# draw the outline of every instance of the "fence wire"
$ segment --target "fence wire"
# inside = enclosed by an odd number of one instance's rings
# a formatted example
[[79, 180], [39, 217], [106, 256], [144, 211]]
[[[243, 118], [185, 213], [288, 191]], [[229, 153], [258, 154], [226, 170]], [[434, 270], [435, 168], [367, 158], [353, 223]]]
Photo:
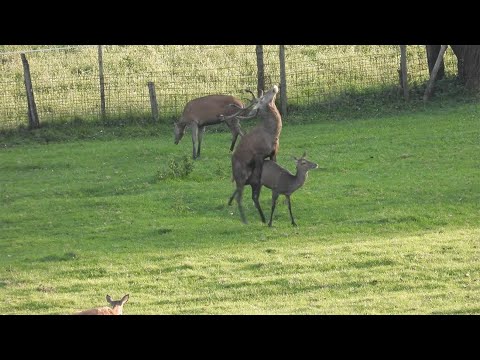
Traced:
[[[168, 121], [179, 116], [186, 102], [196, 97], [217, 93], [231, 94], [246, 100], [250, 97], [242, 89], [250, 89], [255, 92], [257, 85], [257, 67], [255, 46], [249, 45], [134, 46], [117, 46], [109, 45], [103, 47], [103, 60], [107, 119], [120, 122], [135, 119], [150, 121], [150, 101], [147, 82], [154, 82], [159, 105], [161, 121]], [[346, 100], [342, 97], [347, 94], [359, 96], [368, 92], [381, 96], [400, 97], [398, 72], [400, 61], [400, 46], [345, 46], [314, 46], [296, 45], [286, 47], [285, 56], [289, 109], [320, 106]], [[90, 121], [101, 121], [98, 52], [97, 46], [68, 46], [50, 51], [38, 45], [33, 52], [25, 52], [29, 62], [37, 110], [41, 123], [75, 119]], [[26, 93], [20, 53], [26, 50], [20, 46], [0, 46], [0, 129], [28, 124]], [[409, 87], [424, 87], [428, 77], [428, 69], [425, 46], [407, 46], [408, 79]], [[280, 82], [280, 76], [278, 46], [269, 45], [263, 47], [265, 71], [265, 85], [267, 89]], [[449, 48], [445, 56], [445, 76], [453, 76], [456, 71], [456, 59]]]

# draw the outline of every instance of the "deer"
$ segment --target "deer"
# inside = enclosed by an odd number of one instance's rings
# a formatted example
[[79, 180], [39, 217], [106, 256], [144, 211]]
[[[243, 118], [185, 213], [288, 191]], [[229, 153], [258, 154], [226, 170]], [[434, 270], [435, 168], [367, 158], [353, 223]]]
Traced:
[[[191, 127], [193, 148], [193, 159], [200, 157], [202, 138], [207, 126], [225, 122], [230, 129], [232, 134], [232, 139], [230, 151], [233, 151], [237, 138], [244, 135], [240, 127], [239, 120], [254, 117], [252, 116], [243, 116], [240, 114], [245, 113], [254, 105], [253, 100], [249, 107], [244, 107], [242, 101], [235, 97], [230, 95], [209, 95], [191, 100], [185, 105], [183, 112], [178, 122], [174, 122], [174, 143], [178, 144], [184, 135], [187, 126]], [[250, 92], [255, 100], [254, 94], [249, 90], [244, 91]]]
[[270, 219], [268, 226], [271, 227], [274, 212], [277, 200], [280, 194], [285, 195], [287, 202], [292, 225], [297, 226], [292, 213], [290, 197], [296, 190], [303, 186], [308, 176], [308, 171], [312, 169], [316, 169], [319, 165], [306, 159], [306, 152], [299, 158], [293, 157], [296, 163], [296, 172], [295, 176], [275, 162], [268, 160], [264, 160], [261, 178], [261, 185], [266, 187], [272, 190], [272, 205]]
[[106, 299], [108, 303], [112, 306], [112, 308], [108, 307], [108, 306], [90, 309], [76, 313], [75, 315], [123, 315], [123, 305], [127, 302], [129, 298], [129, 293], [120, 300], [115, 301], [108, 295], [106, 295]]
[[254, 103], [252, 107], [251, 113], [258, 114], [263, 120], [248, 133], [242, 137], [231, 158], [232, 168], [232, 177], [236, 184], [236, 188], [229, 200], [228, 205], [230, 205], [235, 197], [238, 206], [241, 220], [245, 225], [247, 223], [242, 204], [242, 196], [245, 185], [250, 185], [252, 189], [252, 199], [260, 215], [261, 221], [265, 223], [265, 217], [263, 213], [259, 202], [259, 198], [261, 186], [261, 176], [264, 159], [268, 157], [271, 161], [276, 161], [276, 157], [279, 149], [279, 139], [282, 128], [282, 118], [275, 104], [275, 99], [279, 89], [275, 84], [272, 89], [261, 95]]

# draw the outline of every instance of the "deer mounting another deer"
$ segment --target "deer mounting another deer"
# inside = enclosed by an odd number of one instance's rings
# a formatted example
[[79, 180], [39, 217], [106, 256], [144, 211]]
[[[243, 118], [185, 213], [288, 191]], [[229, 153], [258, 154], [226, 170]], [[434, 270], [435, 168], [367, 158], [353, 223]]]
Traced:
[[244, 107], [244, 105], [239, 99], [229, 95], [209, 95], [203, 97], [197, 98], [190, 101], [186, 104], [181, 117], [179, 121], [174, 124], [174, 143], [178, 144], [184, 135], [187, 125], [191, 128], [192, 132], [193, 154], [193, 159], [197, 159], [200, 155], [202, 139], [206, 126], [225, 122], [230, 129], [232, 134], [232, 142], [229, 151], [233, 151], [238, 135], [244, 136], [240, 126], [239, 120], [254, 117], [248, 111], [254, 104], [253, 100], [249, 107]]
[[123, 305], [127, 302], [129, 298], [129, 293], [120, 300], [115, 301], [108, 295], [106, 295], [106, 299], [108, 303], [113, 307], [111, 308], [106, 306], [104, 307], [95, 308], [83, 311], [76, 313], [76, 315], [123, 315]]
[[258, 98], [252, 107], [251, 112], [259, 115], [262, 121], [248, 133], [242, 137], [232, 156], [232, 169], [233, 179], [236, 184], [236, 189], [233, 193], [228, 203], [230, 206], [234, 198], [237, 202], [241, 219], [243, 223], [247, 223], [242, 204], [242, 200], [243, 190], [245, 185], [250, 185], [252, 189], [252, 198], [261, 218], [262, 222], [266, 221], [259, 202], [259, 197], [261, 186], [261, 176], [264, 159], [268, 157], [275, 162], [279, 146], [279, 139], [282, 127], [282, 118], [275, 104], [275, 99], [279, 90], [276, 85], [271, 89]]

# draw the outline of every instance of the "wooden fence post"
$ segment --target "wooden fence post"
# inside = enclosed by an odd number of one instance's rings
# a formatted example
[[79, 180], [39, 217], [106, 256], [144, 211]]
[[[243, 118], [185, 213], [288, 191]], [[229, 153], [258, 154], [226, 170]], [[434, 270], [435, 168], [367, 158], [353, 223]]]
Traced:
[[23, 66], [24, 74], [24, 81], [26, 89], [27, 101], [28, 105], [28, 109], [29, 127], [32, 128], [38, 128], [40, 124], [39, 123], [38, 115], [36, 105], [34, 98], [33, 85], [32, 87], [31, 76], [28, 62], [24, 53], [21, 53], [21, 58]]
[[105, 84], [104, 79], [103, 60], [103, 56], [102, 45], [98, 45], [98, 52], [99, 74], [100, 86], [101, 108], [101, 114], [102, 120], [104, 120], [106, 116], [105, 95]]
[[429, 81], [423, 98], [424, 102], [428, 101], [433, 91], [433, 87], [437, 73], [443, 60], [444, 54], [447, 48], [447, 45], [441, 45], [441, 47], [436, 61], [433, 69], [431, 73]]
[[159, 112], [154, 82], [148, 82], [148, 86], [149, 90], [150, 100], [152, 115], [154, 123], [158, 123], [159, 119]]
[[287, 113], [287, 84], [286, 80], [285, 59], [285, 46], [280, 44], [279, 49], [280, 71], [280, 89], [281, 111], [281, 115], [286, 117]]
[[257, 70], [257, 96], [260, 96], [265, 88], [264, 69], [263, 49], [263, 45], [256, 45]]
[[406, 45], [400, 45], [401, 55], [401, 83], [405, 100], [409, 99], [408, 85], [407, 72], [407, 60], [406, 49]]

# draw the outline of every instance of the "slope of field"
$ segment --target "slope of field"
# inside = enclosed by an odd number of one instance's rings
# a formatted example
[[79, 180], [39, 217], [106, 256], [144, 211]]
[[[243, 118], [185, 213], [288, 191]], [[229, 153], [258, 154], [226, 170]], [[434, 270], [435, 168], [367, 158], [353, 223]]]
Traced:
[[[232, 189], [229, 151], [230, 134], [209, 132], [205, 136], [201, 159], [193, 163], [190, 159], [191, 143], [188, 133], [179, 145], [174, 145], [171, 130], [154, 136], [115, 138], [102, 135], [115, 130], [109, 127], [99, 131], [95, 139], [41, 142], [1, 141], [0, 166], [0, 314], [67, 314], [87, 307], [106, 305], [104, 298], [107, 293], [116, 299], [129, 292], [131, 300], [125, 305], [124, 314], [427, 314], [480, 314], [480, 210], [479, 113], [476, 103], [398, 116], [350, 121], [324, 121], [314, 124], [284, 125], [278, 162], [294, 172], [292, 155], [299, 156], [306, 150], [309, 159], [318, 162], [320, 169], [311, 171], [305, 185], [292, 196], [293, 212], [299, 227], [290, 226], [288, 210], [281, 197], [277, 206], [272, 229], [261, 223], [247, 189], [243, 198], [249, 225], [242, 225], [236, 206], [226, 206]], [[270, 211], [270, 191], [263, 188], [260, 201], [267, 215]]]

